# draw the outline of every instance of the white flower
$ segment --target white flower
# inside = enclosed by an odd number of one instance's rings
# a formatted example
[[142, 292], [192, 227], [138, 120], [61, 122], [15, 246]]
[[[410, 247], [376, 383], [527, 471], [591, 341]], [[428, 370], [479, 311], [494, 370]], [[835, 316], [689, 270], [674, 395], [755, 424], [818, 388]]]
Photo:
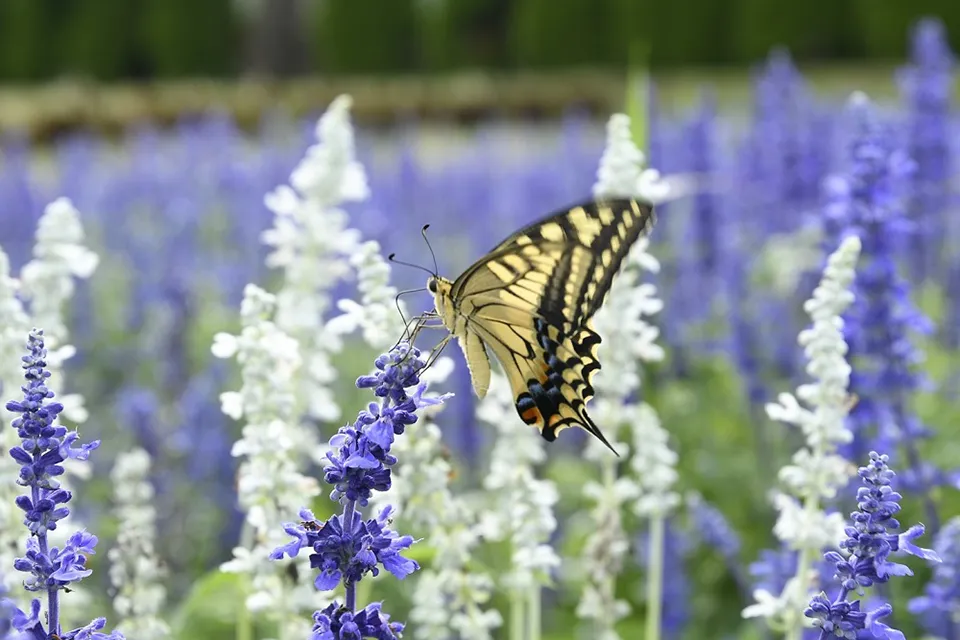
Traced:
[[[23, 371], [21, 367], [21, 357], [24, 353], [27, 336], [31, 328], [30, 319], [17, 295], [20, 283], [9, 275], [9, 259], [0, 248], [0, 386], [4, 391], [4, 401], [0, 403], [0, 449], [7, 451], [21, 443], [17, 431], [9, 426], [16, 415], [5, 409], [6, 401], [13, 399], [12, 391], [18, 390], [23, 381]], [[15, 499], [21, 492], [21, 488], [12, 481], [0, 484], [0, 562], [10, 568], [23, 545], [22, 525], [23, 512], [15, 506]], [[7, 478], [16, 478], [19, 471], [19, 465], [8, 455], [0, 456], [0, 474]], [[3, 576], [4, 584], [11, 589], [20, 586], [21, 578], [16, 571], [4, 571]]]
[[510, 568], [502, 577], [503, 584], [522, 594], [548, 582], [551, 570], [558, 565], [559, 559], [555, 551], [546, 544], [558, 525], [552, 509], [559, 498], [555, 483], [537, 478], [534, 466], [545, 459], [544, 442], [536, 430], [518, 423], [510, 387], [505, 377], [498, 372], [492, 375], [490, 389], [478, 409], [478, 418], [496, 428], [497, 436], [491, 455], [490, 467], [483, 484], [491, 503], [479, 525], [486, 538], [510, 541], [513, 561]]
[[[20, 443], [17, 431], [9, 427], [14, 415], [5, 409], [6, 400], [11, 400], [24, 381], [21, 360], [30, 330], [35, 327], [44, 329], [48, 369], [52, 374], [50, 384], [64, 408], [61, 417], [80, 423], [88, 417], [81, 395], [63, 393], [62, 363], [76, 352], [67, 342], [68, 336], [64, 321], [65, 307], [74, 292], [73, 277], [90, 277], [97, 264], [97, 256], [82, 244], [84, 236], [78, 213], [66, 199], [61, 198], [47, 206], [39, 222], [32, 260], [23, 269], [19, 280], [11, 276], [8, 256], [0, 248], [0, 386], [7, 395], [0, 404], [0, 450], [7, 451]], [[20, 487], [8, 482], [0, 492], [0, 563], [11, 567], [15, 556], [23, 555], [22, 512], [14, 506], [14, 500], [20, 493]], [[81, 527], [72, 513], [52, 535], [51, 544], [61, 545], [70, 531]], [[20, 468], [9, 455], [0, 457], [0, 476], [15, 479]], [[66, 465], [66, 471], [70, 476], [83, 478], [90, 474], [90, 465]], [[2, 578], [7, 587], [16, 588], [22, 580], [15, 571], [5, 571]]]
[[262, 234], [263, 242], [273, 248], [266, 261], [268, 266], [284, 269], [283, 283], [276, 297], [276, 323], [285, 333], [298, 341], [303, 364], [300, 377], [296, 382], [296, 402], [309, 416], [325, 421], [335, 421], [341, 412], [329, 387], [338, 375], [330, 359], [341, 347], [340, 335], [323, 324], [332, 303], [329, 293], [334, 285], [351, 274], [350, 258], [360, 245], [360, 233], [348, 227], [349, 217], [339, 206], [342, 202], [365, 199], [368, 195], [364, 171], [355, 158], [353, 129], [349, 119], [350, 98], [342, 95], [332, 103], [317, 125], [317, 143], [311, 147], [291, 176], [291, 186], [281, 186], [265, 197], [265, 205], [275, 213], [274, 226]]
[[36, 326], [43, 329], [52, 349], [65, 344], [66, 332], [62, 308], [66, 300], [72, 296], [74, 289], [73, 278], [89, 278], [98, 263], [98, 256], [83, 245], [84, 235], [78, 212], [66, 198], [60, 198], [47, 206], [39, 221], [33, 259], [24, 266], [21, 272], [22, 293], [29, 300], [31, 319]]
[[787, 491], [774, 493], [774, 504], [779, 514], [774, 533], [787, 548], [801, 552], [796, 575], [779, 595], [759, 591], [754, 594], [756, 603], [744, 609], [743, 617], [765, 617], [772, 627], [792, 633], [810, 624], [801, 613], [811, 597], [808, 577], [823, 548], [836, 546], [843, 536], [844, 519], [841, 514], [823, 512], [821, 501], [833, 498], [839, 488], [846, 484], [853, 467], [836, 453], [838, 446], [851, 440], [851, 435], [845, 425], [845, 418], [851, 406], [848, 391], [851, 369], [846, 360], [847, 346], [843, 338], [841, 315], [854, 299], [850, 290], [855, 275], [854, 268], [860, 252], [860, 240], [849, 236], [829, 258], [821, 282], [804, 306], [812, 321], [812, 326], [801, 332], [798, 339], [808, 359], [807, 371], [815, 380], [799, 387], [796, 394], [781, 393], [777, 403], [767, 404], [769, 418], [800, 427], [805, 439], [805, 446], [793, 455], [792, 462], [781, 469], [779, 477]]
[[380, 253], [380, 244], [375, 241], [367, 241], [360, 245], [350, 259], [351, 266], [356, 270], [358, 278], [358, 289], [361, 295], [361, 301], [346, 299], [338, 301], [338, 308], [344, 313], [328, 321], [327, 327], [332, 333], [340, 335], [349, 333], [360, 327], [363, 331], [364, 340], [370, 345], [379, 348], [386, 348], [392, 344], [404, 329], [402, 304], [398, 307], [394, 300], [398, 290], [389, 284], [391, 269]]
[[669, 190], [667, 184], [660, 180], [659, 172], [652, 169], [642, 169], [645, 158], [632, 139], [630, 128], [630, 118], [624, 114], [613, 114], [607, 123], [607, 142], [597, 174], [597, 180], [592, 191], [596, 197], [642, 197], [654, 202], [660, 201], [666, 198]]
[[635, 451], [630, 463], [640, 487], [640, 495], [634, 505], [634, 511], [639, 515], [645, 517], [664, 517], [679, 504], [680, 499], [674, 488], [678, 478], [676, 467], [678, 456], [668, 445], [669, 434], [661, 427], [658, 416], [650, 406], [644, 403], [637, 406], [632, 412], [632, 418], [634, 422], [634, 445]]
[[346, 95], [341, 95], [332, 102], [317, 124], [316, 137], [322, 143], [311, 146], [291, 177], [291, 183], [301, 194], [323, 205], [333, 205], [347, 201], [360, 201], [369, 197], [365, 171], [355, 158], [354, 136], [349, 116], [352, 99]]
[[[604, 366], [592, 382], [597, 396], [590, 409], [594, 419], [617, 450], [625, 457], [630, 455], [631, 447], [617, 439], [623, 425], [632, 426], [634, 454], [629, 463], [634, 475], [617, 477], [617, 459], [591, 439], [586, 455], [600, 466], [601, 481], [588, 483], [583, 493], [594, 505], [590, 513], [592, 531], [587, 539], [582, 560], [587, 578], [577, 610], [577, 616], [591, 621], [590, 633], [595, 637], [614, 639], [619, 637], [614, 629], [616, 622], [630, 613], [629, 603], [616, 598], [616, 582], [629, 549], [629, 542], [623, 524], [623, 511], [632, 502], [635, 512], [644, 517], [661, 518], [679, 501], [672, 488], [676, 480], [676, 456], [667, 445], [667, 433], [661, 428], [652, 407], [629, 400], [641, 386], [639, 363], [646, 361], [660, 361], [664, 356], [663, 350], [656, 342], [660, 332], [644, 319], [659, 312], [663, 306], [653, 285], [642, 282], [643, 271], [658, 272], [660, 263], [648, 252], [649, 240], [643, 237], [631, 248], [621, 273], [612, 286], [605, 304], [596, 314], [595, 325], [603, 340], [597, 354]], [[631, 139], [629, 117], [618, 114], [611, 117], [607, 129], [607, 142], [594, 187], [595, 196], [644, 197], [654, 202], [664, 200], [668, 189], [656, 171], [643, 168], [644, 156]], [[651, 549], [649, 553], [661, 553], [660, 549]]]
[[[306, 592], [314, 592], [307, 557], [278, 563], [269, 561], [268, 554], [287, 540], [280, 523], [293, 519], [301, 506], [308, 504], [320, 492], [316, 480], [300, 473], [313, 442], [297, 420], [293, 383], [300, 374], [301, 361], [296, 340], [283, 333], [271, 319], [277, 298], [253, 285], [247, 285], [241, 307], [242, 330], [238, 336], [219, 334], [212, 349], [217, 356], [235, 356], [241, 368], [242, 389], [221, 394], [222, 408], [229, 416], [246, 420], [242, 438], [232, 445], [232, 455], [242, 458], [237, 477], [238, 500], [246, 515], [242, 545], [234, 550], [234, 559], [221, 566], [221, 570], [248, 573], [254, 584], [246, 605], [253, 610], [269, 612], [282, 624], [290, 624], [311, 607]], [[299, 561], [302, 581], [292, 585], [283, 577], [285, 564]]]
[[111, 584], [116, 591], [113, 604], [119, 618], [117, 627], [129, 635], [146, 640], [156, 640], [169, 637], [170, 629], [160, 616], [166, 597], [166, 591], [162, 582], [165, 575], [155, 551], [155, 533], [156, 513], [153, 505], [154, 491], [147, 479], [150, 467], [150, 456], [144, 449], [134, 449], [118, 455], [111, 477], [114, 488], [117, 518], [119, 525], [116, 545], [108, 551]]

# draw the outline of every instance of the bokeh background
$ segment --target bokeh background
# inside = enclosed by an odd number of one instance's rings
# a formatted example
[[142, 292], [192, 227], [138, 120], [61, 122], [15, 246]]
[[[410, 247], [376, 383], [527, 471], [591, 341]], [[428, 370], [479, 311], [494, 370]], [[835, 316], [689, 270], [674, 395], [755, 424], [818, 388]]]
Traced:
[[[243, 515], [236, 508], [235, 461], [229, 453], [241, 427], [221, 413], [218, 395], [239, 383], [234, 362], [213, 359], [209, 349], [216, 331], [237, 332], [244, 284], [277, 285], [260, 234], [273, 223], [263, 196], [285, 182], [314, 137], [315, 120], [337, 94], [351, 93], [359, 159], [368, 171], [371, 198], [347, 205], [351, 226], [407, 259], [429, 265], [418, 229], [430, 222], [442, 273], [452, 275], [523, 223], [589, 195], [604, 142], [604, 124], [611, 113], [628, 110], [649, 163], [682, 187], [682, 196], [664, 205], [650, 251], [664, 264], [654, 281], [666, 306], [656, 319], [668, 358], [644, 371], [643, 398], [657, 409], [678, 450], [683, 490], [699, 492], [730, 524], [715, 531], [684, 510], [671, 523], [667, 637], [760, 637], [763, 629], [740, 618], [752, 587], [775, 571], [774, 516], [766, 494], [799, 441], [796, 434], [766, 418], [762, 404], [806, 379], [796, 335], [806, 322], [802, 309], [825, 255], [820, 234], [825, 178], [848, 167], [846, 98], [856, 89], [873, 96], [892, 137], [918, 164], [906, 212], [916, 227], [898, 258], [912, 298], [933, 321], [934, 331], [914, 337], [929, 383], [910, 398], [911, 410], [932, 432], [917, 446], [942, 481], [930, 491], [942, 521], [958, 512], [954, 471], [959, 466], [956, 396], [960, 380], [960, 258], [956, 251], [956, 157], [959, 142], [952, 51], [960, 49], [960, 3], [817, 0], [787, 4], [758, 0], [203, 0], [1, 0], [0, 5], [0, 243], [16, 273], [30, 258], [38, 219], [47, 203], [62, 195], [72, 199], [101, 265], [68, 306], [70, 340], [79, 353], [67, 363], [68, 390], [84, 394], [90, 415], [82, 431], [105, 442], [76, 504], [82, 518], [108, 545], [118, 526], [110, 511], [109, 467], [116, 453], [140, 445], [153, 455], [159, 554], [167, 566], [168, 612], [183, 638], [234, 638], [229, 613], [194, 632], [201, 597], [232, 611], [216, 570], [238, 540]], [[458, 394], [440, 418], [462, 488], [478, 487], [486, 471], [492, 436], [476, 420], [468, 377], [459, 365], [450, 385]], [[366, 401], [351, 380], [369, 367], [371, 351], [357, 343], [336, 360], [339, 405], [360, 409]], [[572, 438], [553, 447], [542, 474], [560, 479], [565, 497], [589, 474]], [[543, 638], [574, 639], [576, 593], [560, 588], [546, 598]], [[639, 637], [644, 609], [640, 584], [646, 562], [638, 550], [623, 571], [619, 588], [638, 610], [622, 624], [623, 638]], [[110, 594], [103, 555], [88, 582], [95, 606], [107, 614]], [[898, 603], [921, 592], [930, 572], [918, 566], [919, 579], [893, 590]], [[392, 280], [400, 288], [420, 285], [421, 273], [397, 267]], [[395, 617], [404, 618], [404, 596], [385, 587]], [[904, 613], [899, 627], [919, 638], [924, 624]], [[922, 501], [906, 505], [905, 523], [923, 519]], [[355, 295], [350, 282], [339, 285], [334, 298]], [[578, 542], [559, 535], [556, 544], [576, 550]], [[336, 424], [316, 425], [327, 436]], [[630, 531], [638, 546], [646, 533]], [[573, 497], [568, 513], [584, 506]]]

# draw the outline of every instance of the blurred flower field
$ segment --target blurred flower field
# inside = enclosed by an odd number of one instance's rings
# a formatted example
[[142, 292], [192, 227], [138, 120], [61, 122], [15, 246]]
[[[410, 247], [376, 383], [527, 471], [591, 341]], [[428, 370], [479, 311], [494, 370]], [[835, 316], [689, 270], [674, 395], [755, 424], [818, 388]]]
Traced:
[[[142, 124], [115, 140], [75, 132], [39, 149], [10, 133], [0, 143], [0, 377], [6, 409], [2, 469], [9, 479], [0, 497], [0, 556], [16, 638], [120, 638], [138, 639], [389, 638], [440, 639], [829, 638], [960, 638], [960, 354], [960, 223], [956, 222], [960, 113], [954, 107], [954, 60], [937, 22], [919, 23], [910, 59], [898, 70], [899, 102], [871, 103], [852, 77], [846, 103], [818, 98], [783, 52], [756, 71], [751, 102], [736, 114], [718, 113], [708, 88], [694, 109], [667, 113], [652, 90], [632, 123], [623, 115], [600, 119], [576, 111], [550, 124], [489, 120], [469, 130], [443, 130], [411, 120], [388, 130], [353, 129], [346, 95], [309, 122], [269, 113], [251, 134], [218, 115], [183, 120], [169, 131]], [[459, 352], [422, 371], [433, 335], [408, 360], [395, 294], [424, 284], [423, 272], [387, 262], [386, 255], [433, 268], [419, 229], [426, 223], [441, 273], [452, 278], [515, 228], [593, 195], [655, 197], [658, 221], [649, 242], [638, 243], [596, 323], [604, 339], [591, 414], [622, 457], [569, 430], [549, 445], [519, 420], [502, 378], [478, 402]], [[433, 306], [423, 291], [401, 297], [409, 316]], [[60, 630], [44, 617], [56, 600]]]

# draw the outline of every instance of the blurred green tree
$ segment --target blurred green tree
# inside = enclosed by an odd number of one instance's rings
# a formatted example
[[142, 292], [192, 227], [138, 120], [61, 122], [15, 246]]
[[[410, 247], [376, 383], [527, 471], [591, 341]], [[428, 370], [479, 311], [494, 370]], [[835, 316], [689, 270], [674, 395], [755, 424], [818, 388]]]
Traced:
[[87, 76], [103, 80], [113, 80], [137, 73], [136, 30], [136, 12], [138, 3], [130, 0], [98, 0], [97, 2], [73, 3], [66, 7], [67, 19], [63, 20], [59, 39], [62, 46], [53, 49], [57, 54], [56, 64], [59, 71], [65, 74]]
[[375, 8], [371, 8], [371, 3], [354, 0], [325, 0], [316, 10], [313, 21], [316, 26], [312, 31], [317, 35], [312, 39], [315, 68], [333, 73], [392, 73], [414, 70], [419, 45], [413, 36], [416, 32], [417, 16], [414, 0], [395, 0], [377, 2]]
[[32, 80], [51, 75], [55, 72], [54, 57], [53, 53], [56, 43], [52, 42], [47, 27], [47, 20], [51, 7], [49, 2], [34, 0], [6, 0], [0, 3], [0, 74], [4, 78], [17, 81]]
[[237, 46], [234, 29], [232, 0], [206, 0], [199, 2], [192, 0], [140, 0], [141, 8], [138, 12], [139, 21], [137, 34], [149, 72], [158, 76], [218, 76], [234, 71]]

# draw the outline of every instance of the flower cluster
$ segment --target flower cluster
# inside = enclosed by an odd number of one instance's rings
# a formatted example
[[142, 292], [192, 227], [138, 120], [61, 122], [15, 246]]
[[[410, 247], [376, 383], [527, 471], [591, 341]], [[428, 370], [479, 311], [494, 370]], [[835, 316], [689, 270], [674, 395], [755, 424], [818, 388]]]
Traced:
[[861, 610], [861, 600], [847, 600], [852, 591], [862, 596], [864, 588], [888, 582], [891, 576], [912, 575], [912, 571], [904, 565], [890, 561], [891, 554], [902, 553], [916, 556], [932, 562], [941, 562], [936, 552], [915, 546], [912, 541], [924, 534], [924, 525], [919, 524], [897, 534], [900, 525], [895, 516], [900, 510], [901, 495], [891, 487], [895, 473], [887, 466], [888, 456], [870, 452], [868, 464], [857, 471], [863, 484], [857, 491], [858, 510], [851, 514], [852, 525], [845, 527], [845, 538], [840, 544], [840, 551], [828, 551], [823, 557], [835, 567], [835, 577], [840, 584], [839, 592], [832, 602], [823, 591], [813, 597], [804, 613], [821, 631], [822, 640], [830, 636], [850, 638], [862, 637], [857, 633], [866, 629], [874, 637], [892, 640], [903, 640], [903, 634], [880, 621], [892, 613], [892, 606], [886, 602], [869, 612]]
[[80, 629], [64, 633], [60, 630], [60, 611], [59, 592], [90, 575], [92, 571], [86, 567], [87, 556], [95, 552], [97, 537], [83, 530], [73, 533], [62, 547], [50, 547], [48, 536], [70, 512], [67, 504], [72, 498], [71, 492], [63, 488], [58, 480], [64, 471], [63, 463], [71, 459], [84, 461], [100, 443], [78, 444], [78, 433], [55, 423], [64, 406], [52, 400], [54, 393], [46, 386], [50, 373], [47, 369], [43, 332], [35, 329], [29, 334], [27, 355], [21, 359], [27, 384], [22, 387], [24, 399], [7, 402], [6, 409], [20, 415], [12, 423], [22, 443], [11, 449], [10, 454], [21, 467], [17, 484], [29, 488], [31, 494], [18, 496], [16, 504], [25, 513], [23, 522], [30, 532], [25, 556], [15, 559], [14, 568], [28, 575], [23, 584], [28, 591], [45, 592], [47, 597], [46, 630], [40, 616], [41, 604], [39, 599], [33, 599], [29, 614], [17, 609], [13, 618], [13, 626], [20, 632], [36, 638], [47, 638], [47, 634], [56, 634], [65, 639], [78, 638], [121, 640], [123, 635], [116, 631], [109, 635], [100, 633], [106, 622], [101, 618]]
[[300, 511], [301, 522], [284, 524], [284, 530], [293, 538], [290, 542], [275, 549], [270, 556], [274, 560], [297, 556], [302, 549], [310, 549], [310, 566], [319, 571], [314, 583], [318, 590], [328, 591], [343, 583], [346, 592], [344, 606], [335, 602], [314, 616], [314, 637], [322, 639], [393, 638], [404, 626], [393, 622], [375, 606], [356, 612], [356, 585], [367, 575], [378, 575], [381, 567], [401, 580], [420, 567], [401, 553], [415, 542], [411, 536], [402, 536], [390, 529], [393, 508], [387, 504], [375, 518], [364, 518], [357, 508], [367, 505], [373, 491], [387, 491], [391, 485], [391, 467], [398, 461], [390, 452], [394, 439], [418, 419], [417, 410], [440, 403], [443, 399], [423, 397], [427, 386], [419, 380], [419, 372], [426, 364], [417, 348], [401, 343], [375, 360], [376, 374], [359, 377], [358, 388], [371, 388], [381, 400], [360, 413], [354, 425], [342, 427], [331, 440], [324, 480], [334, 486], [330, 498], [344, 506], [343, 511], [321, 523], [307, 508]]

